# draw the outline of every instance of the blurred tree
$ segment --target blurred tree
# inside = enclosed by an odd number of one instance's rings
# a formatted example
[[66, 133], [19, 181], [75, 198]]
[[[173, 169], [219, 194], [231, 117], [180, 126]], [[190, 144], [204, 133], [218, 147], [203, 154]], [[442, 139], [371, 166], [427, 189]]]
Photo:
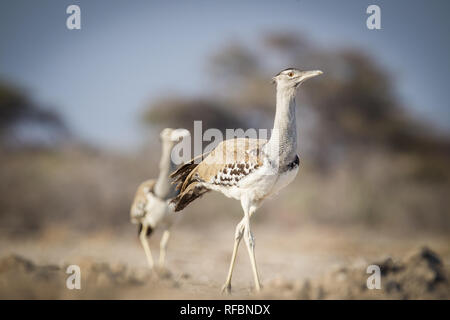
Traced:
[[17, 91], [9, 87], [4, 84], [0, 83], [0, 129], [2, 133], [6, 129], [15, 123], [20, 119], [24, 117], [31, 109], [24, 96]]
[[[67, 127], [59, 116], [54, 112], [49, 110], [45, 110], [35, 105], [27, 96], [17, 89], [3, 82], [0, 82], [0, 138], [3, 143], [15, 137], [11, 137], [16, 134], [15, 130], [22, 124], [27, 124], [24, 126], [30, 128], [34, 125], [43, 128], [47, 131], [55, 131], [55, 134], [58, 135], [58, 139], [64, 139], [69, 136]], [[14, 144], [26, 142], [15, 139]]]
[[247, 49], [236, 43], [229, 45], [211, 56], [211, 63], [209, 64], [209, 68], [217, 80], [224, 80], [228, 82], [239, 81], [249, 77], [252, 77], [258, 74], [260, 70], [259, 57], [256, 56]]
[[226, 128], [245, 128], [249, 125], [244, 121], [229, 111], [234, 107], [221, 105], [219, 102], [205, 99], [190, 100], [186, 99], [175, 99], [159, 100], [144, 112], [144, 122], [150, 124], [162, 127], [185, 128], [192, 132], [194, 121], [202, 121], [203, 129], [212, 128], [216, 128], [224, 132]]
[[274, 32], [263, 35], [263, 42], [266, 47], [278, 50], [284, 53], [298, 53], [302, 48], [306, 48], [310, 46], [310, 45], [304, 38], [297, 34], [290, 32]]

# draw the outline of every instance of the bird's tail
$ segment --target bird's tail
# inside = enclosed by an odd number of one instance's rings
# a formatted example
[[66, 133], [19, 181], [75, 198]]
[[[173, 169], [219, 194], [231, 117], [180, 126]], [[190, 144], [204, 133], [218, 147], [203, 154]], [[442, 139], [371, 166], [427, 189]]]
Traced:
[[178, 195], [170, 201], [170, 207], [175, 211], [179, 211], [183, 209], [191, 202], [205, 193], [209, 191], [202, 183], [202, 181], [200, 181], [194, 177], [195, 171], [199, 163], [207, 155], [203, 154], [199, 156], [194, 158], [188, 162], [182, 165], [169, 176], [173, 179], [173, 183], [177, 185], [176, 189], [180, 191]]
[[189, 161], [184, 164], [180, 165], [175, 171], [170, 174], [170, 178], [174, 179], [172, 183], [177, 184], [177, 190], [181, 190], [185, 180], [192, 172], [204, 158], [207, 154], [202, 154], [196, 157], [195, 157]]
[[170, 201], [170, 206], [174, 211], [178, 211], [182, 210], [190, 203], [210, 190], [208, 189], [198, 182], [192, 182], [177, 196]]

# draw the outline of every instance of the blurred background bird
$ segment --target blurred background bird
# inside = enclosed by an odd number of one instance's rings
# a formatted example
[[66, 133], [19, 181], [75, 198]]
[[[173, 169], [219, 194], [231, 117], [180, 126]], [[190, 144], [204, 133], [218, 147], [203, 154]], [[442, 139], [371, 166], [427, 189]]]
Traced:
[[133, 201], [130, 212], [131, 222], [139, 225], [139, 238], [144, 249], [149, 267], [153, 270], [154, 262], [148, 242], [146, 237], [151, 235], [153, 231], [157, 227], [163, 229], [163, 234], [160, 243], [159, 268], [164, 268], [167, 243], [170, 235], [170, 229], [178, 216], [168, 205], [168, 201], [178, 193], [169, 180], [169, 176], [175, 166], [171, 158], [171, 153], [174, 146], [185, 137], [190, 135], [189, 131], [182, 129], [176, 129], [166, 128], [161, 132], [160, 136], [162, 144], [162, 153], [159, 168], [159, 175], [157, 179], [146, 180], [139, 186]]

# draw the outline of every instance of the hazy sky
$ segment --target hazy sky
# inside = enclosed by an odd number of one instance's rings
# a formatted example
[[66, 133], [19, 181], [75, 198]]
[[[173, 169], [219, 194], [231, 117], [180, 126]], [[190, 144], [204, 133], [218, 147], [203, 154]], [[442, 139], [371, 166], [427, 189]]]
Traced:
[[[93, 143], [115, 148], [135, 146], [145, 138], [139, 130], [138, 114], [152, 98], [162, 97], [173, 93], [190, 95], [203, 94], [208, 90], [210, 78], [205, 75], [205, 61], [211, 53], [232, 40], [253, 44], [260, 40], [262, 34], [267, 31], [290, 30], [305, 34], [313, 41], [323, 46], [338, 47], [350, 45], [362, 48], [369, 52], [396, 75], [398, 94], [413, 111], [442, 129], [450, 131], [449, 101], [450, 49], [449, 37], [450, 25], [450, 1], [425, 1], [399, 0], [392, 1], [336, 0], [241, 1], [209, 0], [159, 1], [71, 0], [38, 0], [34, 1], [1, 0], [0, 5], [0, 78], [25, 88], [38, 103], [56, 108], [76, 134]], [[366, 7], [371, 4], [379, 4], [382, 15], [382, 30], [372, 32], [366, 28]], [[73, 31], [66, 29], [66, 7], [74, 3], [81, 7], [82, 30]]]

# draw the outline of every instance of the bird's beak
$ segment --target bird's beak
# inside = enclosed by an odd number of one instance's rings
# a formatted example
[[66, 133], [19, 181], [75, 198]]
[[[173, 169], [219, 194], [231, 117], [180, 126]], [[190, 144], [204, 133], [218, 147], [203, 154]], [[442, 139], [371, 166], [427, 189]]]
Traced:
[[299, 83], [301, 83], [309, 79], [320, 75], [324, 73], [323, 72], [319, 70], [315, 70], [311, 71], [306, 71], [302, 72], [302, 74], [299, 79]]

